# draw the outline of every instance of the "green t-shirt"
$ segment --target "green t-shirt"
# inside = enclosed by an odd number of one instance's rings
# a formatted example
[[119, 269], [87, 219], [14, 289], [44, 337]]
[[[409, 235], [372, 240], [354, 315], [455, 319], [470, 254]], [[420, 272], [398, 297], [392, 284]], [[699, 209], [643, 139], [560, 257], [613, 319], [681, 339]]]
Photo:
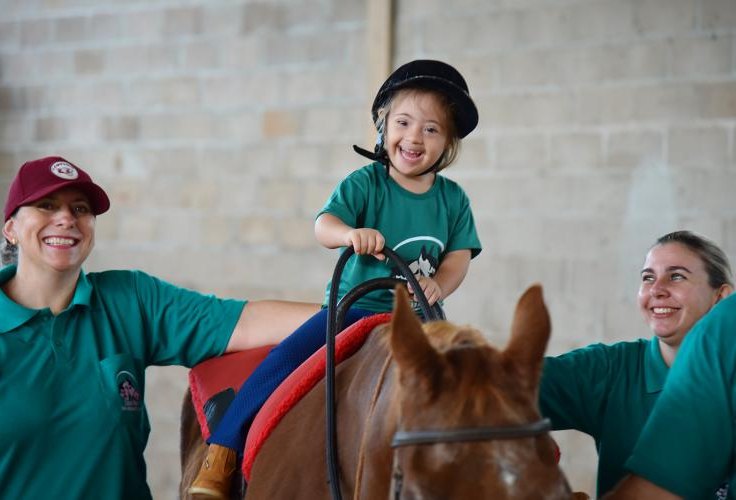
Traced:
[[593, 437], [599, 454], [597, 492], [599, 496], [612, 489], [625, 474], [624, 463], [629, 456], [644, 425], [664, 385], [668, 369], [661, 355], [656, 337], [649, 340], [616, 343], [611, 345], [597, 344], [574, 350], [561, 356], [545, 358], [539, 397], [541, 414], [551, 419], [554, 430], [576, 429]]
[[626, 463], [627, 469], [676, 494], [689, 499], [710, 498], [723, 482], [723, 478], [729, 478], [728, 498], [736, 498], [736, 376], [736, 293], [721, 301], [693, 327], [681, 346], [660, 397], [638, 441], [630, 459]]
[[[385, 237], [386, 245], [404, 259], [414, 273], [430, 277], [435, 274], [445, 254], [456, 250], [469, 249], [473, 258], [480, 253], [481, 248], [468, 198], [460, 186], [442, 175], [437, 175], [432, 187], [424, 194], [416, 194], [404, 189], [386, 174], [385, 167], [379, 163], [373, 163], [351, 173], [336, 188], [318, 215], [328, 213], [337, 217], [351, 227], [376, 229]], [[355, 286], [373, 278], [400, 276], [400, 272], [394, 263], [388, 260], [380, 261], [371, 256], [353, 256], [347, 263], [342, 275], [338, 296], [342, 297]], [[393, 302], [393, 291], [384, 289], [372, 292], [359, 299], [353, 306], [372, 311], [381, 312], [390, 310]], [[325, 305], [328, 301], [330, 288], [328, 284], [325, 296]]]
[[[150, 428], [144, 404], [145, 368], [151, 365], [192, 365], [223, 352], [244, 305], [242, 301], [219, 299], [176, 287], [141, 272], [129, 271], [111, 271], [100, 273], [81, 274], [71, 305], [55, 317], [49, 310], [28, 309], [12, 301], [0, 290], [0, 476], [0, 497], [31, 499], [88, 499], [123, 500], [151, 498], [143, 455]], [[0, 285], [15, 275], [15, 266], [0, 269]]]

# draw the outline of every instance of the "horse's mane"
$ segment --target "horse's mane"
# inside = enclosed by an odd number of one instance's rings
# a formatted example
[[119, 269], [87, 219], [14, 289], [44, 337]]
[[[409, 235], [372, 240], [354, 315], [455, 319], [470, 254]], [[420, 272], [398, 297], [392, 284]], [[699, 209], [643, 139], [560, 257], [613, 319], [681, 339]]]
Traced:
[[[442, 353], [457, 348], [480, 347], [490, 346], [489, 342], [481, 332], [474, 328], [468, 325], [459, 327], [448, 328], [449, 322], [440, 320], [430, 322], [423, 324], [423, 329], [433, 348]], [[389, 335], [390, 331], [386, 328], [379, 333], [381, 336], [381, 342], [388, 350]]]
[[[468, 325], [456, 325], [446, 321], [434, 321], [423, 324], [422, 328], [430, 345], [440, 356], [446, 368], [438, 371], [432, 376], [417, 379], [421, 385], [417, 386], [412, 382], [404, 381], [409, 384], [405, 389], [417, 395], [417, 389], [430, 400], [450, 394], [452, 398], [461, 400], [462, 404], [448, 405], [442, 410], [449, 423], [458, 422], [470, 414], [477, 415], [481, 420], [487, 415], [489, 401], [495, 401], [495, 405], [504, 406], [504, 398], [489, 381], [500, 378], [497, 374], [500, 369], [502, 355], [479, 330]], [[390, 331], [387, 327], [382, 341], [387, 343]], [[456, 398], [459, 393], [462, 397]], [[415, 397], [409, 398], [416, 401]]]

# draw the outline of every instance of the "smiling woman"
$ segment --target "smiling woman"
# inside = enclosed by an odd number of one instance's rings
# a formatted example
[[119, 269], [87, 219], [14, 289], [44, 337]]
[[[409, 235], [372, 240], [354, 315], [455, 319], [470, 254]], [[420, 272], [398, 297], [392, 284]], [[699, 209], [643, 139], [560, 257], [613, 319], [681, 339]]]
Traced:
[[666, 234], [648, 252], [641, 274], [641, 284], [638, 296], [639, 306], [646, 322], [659, 341], [659, 349], [667, 366], [671, 366], [682, 340], [693, 325], [721, 299], [728, 295], [732, 290], [729, 264], [723, 252], [711, 242], [685, 231]]
[[104, 190], [93, 182], [88, 174], [60, 157], [50, 157], [33, 162], [28, 162], [22, 166], [10, 188], [4, 209], [5, 219], [3, 234], [10, 243], [23, 248], [23, 257], [26, 267], [36, 270], [34, 276], [46, 270], [56, 271], [51, 275], [54, 286], [49, 289], [53, 298], [30, 288], [23, 278], [26, 274], [22, 273], [7, 282], [5, 287], [9, 295], [31, 308], [38, 309], [49, 306], [52, 313], [58, 313], [67, 305], [74, 291], [79, 270], [94, 246], [94, 231], [96, 215], [106, 212], [111, 204]]
[[[77, 188], [62, 188], [27, 205], [14, 216], [8, 219], [5, 230], [24, 247], [24, 259], [41, 268], [45, 267], [58, 273], [59, 282], [63, 283], [67, 277], [75, 281], [79, 269], [92, 250], [94, 242], [95, 214], [99, 213], [99, 209], [94, 208], [87, 195]], [[40, 308], [44, 306], [45, 298], [35, 295], [28, 298], [32, 307]], [[17, 287], [19, 281], [13, 280], [9, 286], [11, 290]], [[52, 312], [59, 312], [60, 308], [52, 306]]]
[[[94, 183], [86, 172], [76, 168], [61, 157], [50, 157], [32, 162], [28, 162], [21, 167], [9, 191], [4, 207], [5, 223], [3, 231], [6, 241], [2, 264], [16, 263], [19, 240], [22, 236], [15, 225], [23, 226], [23, 221], [18, 222], [19, 208], [25, 205], [33, 206], [35, 210], [27, 212], [29, 220], [36, 214], [36, 224], [43, 224], [42, 218], [47, 217], [64, 209], [59, 205], [68, 204], [65, 208], [70, 216], [74, 218], [84, 217], [86, 222], [80, 219], [80, 227], [94, 225], [95, 216], [104, 213], [109, 209], [110, 203], [106, 193]], [[67, 245], [76, 247], [80, 242], [78, 238], [76, 242], [69, 240]], [[92, 246], [93, 242], [88, 239], [86, 249], [88, 254]], [[94, 235], [93, 227], [86, 233]], [[55, 245], [61, 245], [62, 241], [56, 240]]]
[[48, 157], [24, 163], [11, 184], [5, 204], [3, 234], [14, 262], [0, 269], [0, 366], [2, 372], [0, 398], [0, 449], [4, 450], [0, 467], [0, 484], [5, 498], [65, 498], [150, 499], [143, 454], [150, 428], [144, 401], [146, 367], [153, 365], [183, 365], [189, 367], [224, 352], [278, 342], [317, 309], [317, 305], [278, 301], [249, 302], [215, 297], [180, 288], [139, 271], [82, 272], [82, 267], [94, 246], [96, 217], [110, 208], [108, 196], [82, 169], [59, 157]]
[[[654, 335], [652, 339], [617, 343], [612, 345], [596, 344], [555, 357], [546, 358], [540, 388], [540, 408], [543, 415], [551, 419], [555, 430], [574, 429], [588, 434], [594, 438], [599, 455], [597, 490], [600, 497], [609, 490], [625, 475], [624, 464], [631, 453], [639, 435], [662, 389], [669, 370], [683, 340], [692, 326], [720, 300], [733, 292], [733, 283], [729, 262], [723, 251], [710, 241], [689, 231], [677, 231], [663, 236], [650, 248], [643, 266], [638, 297], [639, 308]], [[713, 498], [719, 498], [715, 491]]]

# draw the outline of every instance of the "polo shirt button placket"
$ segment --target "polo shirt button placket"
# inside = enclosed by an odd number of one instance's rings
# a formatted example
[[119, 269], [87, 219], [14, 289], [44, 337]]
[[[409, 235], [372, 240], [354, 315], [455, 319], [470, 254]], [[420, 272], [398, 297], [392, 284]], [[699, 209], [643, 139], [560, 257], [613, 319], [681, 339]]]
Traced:
[[54, 331], [53, 333], [54, 318], [52, 314], [48, 311], [44, 311], [39, 315], [38, 323], [40, 330], [44, 332], [44, 337], [47, 337], [51, 343], [53, 349], [54, 341]]
[[62, 337], [64, 332], [63, 331], [64, 322], [58, 316], [51, 319], [52, 322], [51, 327], [51, 337], [54, 351], [58, 354], [65, 355], [64, 341]]

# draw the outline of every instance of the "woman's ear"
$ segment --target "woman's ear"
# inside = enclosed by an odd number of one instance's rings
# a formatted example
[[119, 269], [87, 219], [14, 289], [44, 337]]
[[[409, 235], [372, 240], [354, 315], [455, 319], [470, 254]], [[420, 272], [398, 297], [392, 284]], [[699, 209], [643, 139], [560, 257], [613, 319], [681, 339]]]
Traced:
[[13, 230], [12, 226], [14, 221], [12, 217], [5, 222], [3, 229], [3, 235], [6, 240], [12, 244], [16, 244], [16, 240], [13, 234]]
[[719, 288], [717, 292], [716, 299], [716, 303], [722, 299], [730, 295], [733, 291], [733, 286], [729, 284], [722, 284]]

